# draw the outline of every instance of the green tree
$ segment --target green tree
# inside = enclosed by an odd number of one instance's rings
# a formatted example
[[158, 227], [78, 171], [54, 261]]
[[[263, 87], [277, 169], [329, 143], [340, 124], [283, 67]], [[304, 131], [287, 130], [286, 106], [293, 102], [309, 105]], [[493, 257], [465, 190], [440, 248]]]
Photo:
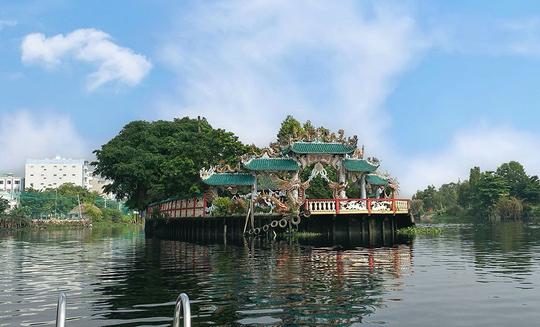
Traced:
[[476, 197], [477, 201], [474, 205], [478, 211], [477, 212], [484, 216], [488, 216], [492, 212], [494, 204], [498, 201], [500, 197], [508, 195], [508, 186], [504, 179], [492, 171], [486, 171], [481, 174], [476, 185], [476, 190], [477, 192]]
[[[291, 138], [295, 138], [300, 136], [304, 134], [304, 129], [299, 121], [289, 114], [281, 124], [280, 130], [277, 135], [277, 140], [279, 144], [288, 144]], [[309, 128], [314, 128], [308, 120], [305, 125]]]
[[510, 196], [518, 198], [524, 198], [524, 192], [530, 180], [523, 167], [519, 162], [512, 161], [503, 164], [497, 168], [496, 173], [499, 176], [505, 181], [508, 186], [508, 191]]
[[0, 217], [6, 214], [9, 208], [10, 208], [8, 200], [0, 197]]
[[126, 125], [121, 132], [98, 150], [94, 151], [98, 160], [92, 164], [96, 167], [95, 173], [111, 180], [111, 184], [105, 186], [105, 191], [115, 194], [119, 198], [127, 198], [126, 204], [131, 208], [143, 209], [150, 203], [172, 196], [187, 197], [201, 192], [204, 188], [199, 177], [199, 169], [215, 165], [219, 163], [236, 164], [239, 157], [248, 151], [249, 147], [242, 144], [235, 135], [222, 129], [215, 129], [204, 119], [191, 119], [186, 117], [169, 121], [135, 121]]

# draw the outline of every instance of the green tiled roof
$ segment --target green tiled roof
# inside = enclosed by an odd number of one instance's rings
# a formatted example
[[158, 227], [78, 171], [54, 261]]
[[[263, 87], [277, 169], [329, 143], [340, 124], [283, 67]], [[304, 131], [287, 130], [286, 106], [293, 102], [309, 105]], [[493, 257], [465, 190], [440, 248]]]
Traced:
[[343, 163], [344, 168], [348, 171], [355, 172], [371, 172], [375, 171], [378, 167], [379, 166], [374, 165], [363, 159], [345, 159], [344, 158]]
[[334, 143], [312, 142], [294, 142], [290, 147], [285, 150], [285, 152], [291, 151], [298, 154], [349, 154], [355, 151], [355, 147], [340, 143]]
[[257, 171], [295, 171], [299, 169], [298, 163], [292, 159], [288, 158], [255, 158], [244, 164], [247, 169]]
[[217, 186], [248, 186], [253, 184], [254, 178], [251, 174], [245, 173], [216, 173], [205, 179], [203, 179], [203, 182], [208, 185]]
[[367, 175], [366, 180], [369, 184], [376, 185], [381, 185], [385, 186], [388, 185], [388, 181], [385, 179], [377, 175]]

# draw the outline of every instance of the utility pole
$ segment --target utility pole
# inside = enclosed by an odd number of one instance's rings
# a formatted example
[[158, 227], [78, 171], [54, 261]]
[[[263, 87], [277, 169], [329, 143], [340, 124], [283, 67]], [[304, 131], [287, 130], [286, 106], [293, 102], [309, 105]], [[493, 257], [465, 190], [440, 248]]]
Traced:
[[77, 194], [78, 205], [79, 211], [79, 220], [82, 220], [82, 210], [80, 200], [79, 194]]

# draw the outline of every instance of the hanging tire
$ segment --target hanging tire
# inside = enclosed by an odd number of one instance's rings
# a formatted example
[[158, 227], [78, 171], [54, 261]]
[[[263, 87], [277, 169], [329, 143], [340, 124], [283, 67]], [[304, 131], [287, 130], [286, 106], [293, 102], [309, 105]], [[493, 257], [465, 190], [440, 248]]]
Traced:
[[253, 230], [255, 235], [256, 235], [260, 234], [261, 230], [260, 228], [256, 228]]
[[300, 224], [301, 220], [300, 216], [295, 216], [291, 218], [291, 224], [296, 225], [296, 226]]
[[248, 235], [252, 235], [253, 234], [253, 230], [251, 229], [250, 228], [247, 232]]
[[263, 226], [262, 229], [264, 232], [268, 232], [269, 228], [270, 228], [269, 225], [267, 225], [267, 224]]
[[273, 220], [270, 224], [271, 227], [274, 228], [278, 227], [279, 223], [277, 220]]
[[308, 210], [304, 210], [302, 213], [303, 216], [307, 218], [307, 217], [311, 216], [311, 212]]
[[287, 226], [287, 220], [284, 218], [282, 218], [279, 222], [279, 227], [284, 228]]

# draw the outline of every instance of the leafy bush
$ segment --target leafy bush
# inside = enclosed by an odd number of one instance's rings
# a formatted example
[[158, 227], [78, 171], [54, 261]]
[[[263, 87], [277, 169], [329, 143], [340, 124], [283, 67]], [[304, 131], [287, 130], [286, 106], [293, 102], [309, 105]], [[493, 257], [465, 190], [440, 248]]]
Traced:
[[104, 208], [103, 210], [102, 208], [103, 218], [104, 220], [108, 221], [117, 222], [121, 221], [122, 217], [122, 212], [117, 209], [111, 208]]
[[226, 197], [218, 197], [211, 203], [214, 207], [212, 214], [215, 216], [224, 216], [228, 215], [229, 211], [229, 207], [230, 208], [232, 204], [232, 200]]
[[512, 219], [514, 220], [521, 219], [523, 215], [523, 205], [522, 201], [514, 197], [509, 196], [505, 196], [498, 199], [494, 206], [493, 211], [493, 215], [496, 220], [505, 220]]
[[97, 222], [102, 220], [103, 219], [103, 215], [102, 211], [98, 207], [93, 204], [89, 203], [84, 203], [83, 206], [84, 210], [84, 215], [89, 218], [90, 218], [92, 222]]

